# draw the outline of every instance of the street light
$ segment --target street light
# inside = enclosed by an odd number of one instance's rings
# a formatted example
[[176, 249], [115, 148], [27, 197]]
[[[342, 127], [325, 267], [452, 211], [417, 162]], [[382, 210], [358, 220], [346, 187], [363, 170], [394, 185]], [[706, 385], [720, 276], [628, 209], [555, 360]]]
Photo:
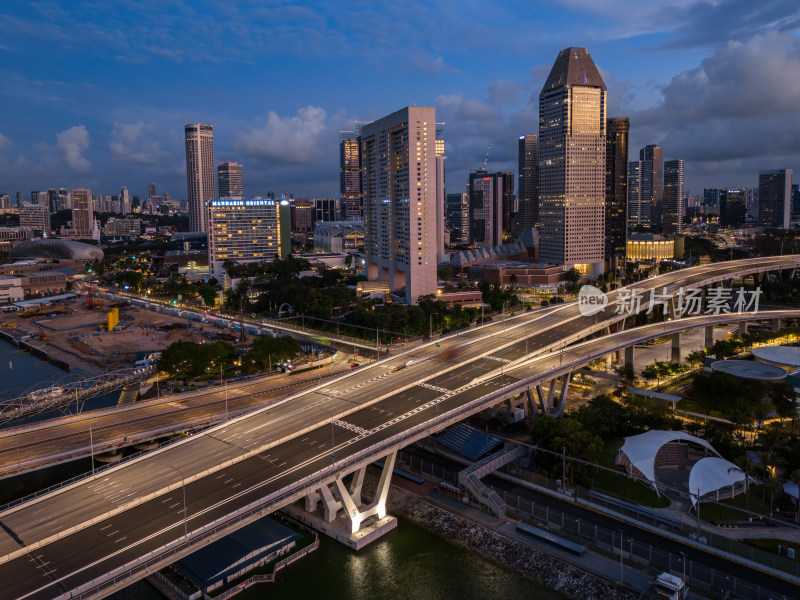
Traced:
[[188, 537], [187, 512], [186, 498], [185, 483], [185, 478], [181, 470], [173, 465], [168, 465], [173, 469], [177, 471], [180, 475], [182, 480], [183, 500], [184, 524], [185, 537]]

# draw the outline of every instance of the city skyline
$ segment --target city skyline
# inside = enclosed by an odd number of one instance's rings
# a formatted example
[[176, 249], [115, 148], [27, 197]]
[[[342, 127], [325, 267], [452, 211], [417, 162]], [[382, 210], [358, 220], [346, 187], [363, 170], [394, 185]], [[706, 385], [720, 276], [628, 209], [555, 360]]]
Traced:
[[[493, 144], [488, 170], [516, 172], [518, 135], [535, 132], [539, 91], [556, 52], [568, 46], [588, 47], [609, 88], [608, 116], [629, 116], [631, 149], [654, 143], [665, 148], [665, 155], [686, 160], [686, 190], [695, 195], [705, 187], [755, 187], [760, 169], [798, 168], [800, 149], [791, 133], [800, 123], [799, 8], [792, 2], [740, 3], [667, 2], [645, 10], [633, 10], [623, 2], [607, 8], [579, 0], [567, 0], [534, 10], [514, 2], [487, 16], [478, 4], [413, 4], [414, 11], [358, 6], [333, 9], [321, 4], [267, 8], [236, 4], [222, 8], [178, 4], [104, 9], [95, 5], [5, 3], [1, 27], [6, 118], [0, 121], [0, 169], [4, 174], [1, 191], [11, 194], [56, 186], [94, 188], [107, 194], [124, 186], [142, 197], [150, 180], [179, 199], [184, 195], [185, 172], [180, 126], [198, 121], [215, 125], [216, 160], [246, 163], [249, 194], [293, 193], [297, 196], [336, 196], [339, 188], [338, 132], [384, 115], [403, 105], [436, 106], [438, 118], [445, 122], [449, 193], [464, 192], [468, 173], [480, 165], [488, 144]], [[395, 38], [372, 39], [364, 29], [389, 30], [389, 22], [399, 22]], [[473, 75], [477, 68], [493, 74], [477, 87]], [[414, 27], [407, 15], [416, 11], [424, 18]], [[192, 35], [196, 25], [205, 27], [203, 38]], [[246, 92], [230, 98], [231, 86]], [[351, 77], [355, 72], [370, 72], [370, 77]]]

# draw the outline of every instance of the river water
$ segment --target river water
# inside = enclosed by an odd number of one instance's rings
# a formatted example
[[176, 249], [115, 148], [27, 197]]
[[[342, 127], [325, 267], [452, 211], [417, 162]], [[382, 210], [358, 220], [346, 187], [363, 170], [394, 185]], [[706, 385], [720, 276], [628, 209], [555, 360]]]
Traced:
[[[318, 550], [280, 572], [276, 583], [256, 586], [236, 596], [239, 600], [318, 598], [341, 600], [465, 599], [500, 598], [511, 600], [555, 600], [563, 596], [543, 589], [532, 582], [470, 552], [437, 537], [417, 525], [401, 519], [398, 528], [358, 553], [322, 535]], [[18, 389], [25, 390], [36, 384], [46, 386], [66, 375], [63, 371], [0, 340], [0, 392]], [[4, 502], [80, 473], [90, 467], [88, 459], [7, 481], [0, 495], [0, 502]], [[162, 600], [162, 596], [145, 581], [141, 581], [112, 596], [115, 600]], [[8, 369], [9, 360], [13, 362], [13, 370]]]

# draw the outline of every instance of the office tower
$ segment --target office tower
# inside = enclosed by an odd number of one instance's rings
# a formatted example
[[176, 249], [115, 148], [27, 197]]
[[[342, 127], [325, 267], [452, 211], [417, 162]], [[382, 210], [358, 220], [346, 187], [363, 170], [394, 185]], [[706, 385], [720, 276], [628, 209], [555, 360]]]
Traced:
[[4, 209], [9, 208], [10, 208], [11, 204], [11, 198], [9, 194], [3, 193], [4, 194], [0, 194], [0, 208]]
[[243, 188], [242, 165], [234, 162], [224, 162], [217, 166], [218, 182], [218, 193], [220, 198], [227, 197], [244, 197]]
[[148, 199], [153, 199], [157, 194], [157, 188], [156, 183], [149, 183], [148, 186]]
[[340, 132], [340, 191], [341, 207], [344, 219], [357, 218], [363, 215], [362, 205], [360, 144], [357, 132], [352, 131], [348, 132]]
[[542, 261], [597, 274], [602, 272], [605, 241], [605, 171], [606, 87], [586, 48], [571, 47], [560, 52], [540, 94], [539, 101], [539, 189], [540, 257]]
[[791, 190], [792, 198], [792, 207], [791, 211], [792, 215], [800, 215], [800, 185], [794, 183]]
[[335, 221], [339, 220], [340, 206], [339, 201], [334, 198], [313, 198], [314, 208], [314, 222], [326, 221]]
[[435, 201], [436, 211], [436, 228], [437, 240], [436, 244], [437, 250], [437, 263], [445, 262], [447, 258], [445, 254], [444, 235], [446, 215], [446, 161], [444, 141], [442, 136], [443, 132], [443, 124], [436, 124], [435, 155], [435, 189], [436, 197]]
[[518, 158], [519, 168], [518, 203], [518, 231], [513, 231], [514, 238], [518, 236], [521, 230], [536, 226], [538, 222], [538, 203], [539, 177], [537, 144], [538, 136], [527, 134], [519, 136], [519, 154]]
[[720, 205], [721, 195], [722, 190], [717, 188], [706, 188], [703, 192], [703, 205], [711, 207]]
[[663, 201], [664, 169], [663, 148], [656, 145], [648, 145], [640, 150], [640, 161], [643, 161], [643, 177], [647, 180], [643, 188], [650, 191], [651, 215], [649, 227], [658, 229], [661, 226], [663, 217]]
[[45, 236], [49, 235], [51, 231], [51, 224], [49, 208], [45, 206], [36, 204], [26, 205], [19, 207], [19, 221], [20, 227], [40, 231]]
[[469, 242], [477, 245], [490, 247], [502, 244], [502, 233], [505, 181], [508, 175], [513, 180], [513, 175], [505, 173], [498, 173], [490, 174], [483, 169], [469, 174], [468, 184], [469, 204]]
[[210, 272], [220, 281], [224, 281], [226, 276], [223, 265], [227, 259], [239, 263], [249, 263], [275, 260], [280, 254], [280, 218], [277, 204], [274, 200], [231, 198], [209, 200], [209, 232], [208, 247]]
[[289, 200], [284, 199], [279, 202], [278, 209], [278, 222], [279, 244], [279, 258], [284, 259], [290, 256], [292, 248], [291, 244], [292, 238], [291, 215], [291, 205]]
[[16, 193], [16, 206], [22, 206], [22, 193], [18, 191]]
[[792, 180], [793, 173], [792, 169], [776, 169], [759, 171], [758, 212], [758, 224], [764, 227], [789, 228], [790, 220], [790, 211]]
[[47, 193], [48, 198], [47, 203], [48, 203], [50, 212], [55, 212], [60, 209], [58, 209], [58, 194], [56, 189], [49, 189]]
[[469, 244], [469, 193], [455, 193], [446, 195], [447, 208], [446, 209], [446, 227], [450, 232], [450, 240], [451, 244]]
[[120, 210], [121, 214], [126, 215], [131, 213], [131, 199], [127, 187], [123, 187], [120, 194]]
[[[502, 212], [501, 231], [508, 234], [511, 230], [512, 216], [514, 212], [515, 197], [514, 192], [514, 177], [513, 173], [507, 172], [502, 172], [502, 188], [501, 192], [502, 200]], [[501, 242], [502, 244], [502, 235]]]
[[725, 227], [740, 227], [744, 225], [746, 217], [747, 207], [747, 191], [744, 187], [743, 189], [726, 189], [720, 190], [719, 212], [720, 220], [720, 226]]
[[37, 191], [31, 191], [31, 200], [32, 204], [43, 205], [49, 205], [48, 197], [47, 192]]
[[313, 232], [315, 219], [314, 218], [314, 202], [308, 198], [296, 198], [292, 205], [292, 230], [300, 232]]
[[625, 268], [626, 264], [627, 213], [628, 195], [628, 151], [629, 119], [625, 117], [607, 118], [606, 129], [606, 170], [605, 193], [605, 269], [610, 272]]
[[88, 238], [92, 237], [94, 225], [93, 210], [93, 203], [91, 191], [87, 189], [73, 189], [71, 193], [72, 201], [72, 219], [76, 237]]
[[664, 174], [663, 187], [663, 193], [662, 230], [665, 235], [677, 235], [683, 233], [684, 201], [684, 159], [675, 159], [663, 163]]
[[435, 108], [414, 106], [405, 108], [362, 127], [361, 135], [362, 187], [364, 201], [366, 266], [368, 279], [386, 281], [392, 291], [404, 288], [407, 303], [415, 303], [420, 295], [435, 294], [437, 282], [437, 220]]
[[185, 125], [186, 160], [188, 203], [190, 226], [190, 231], [208, 231], [208, 202], [215, 198], [214, 156], [213, 147], [213, 125], [195, 123]]

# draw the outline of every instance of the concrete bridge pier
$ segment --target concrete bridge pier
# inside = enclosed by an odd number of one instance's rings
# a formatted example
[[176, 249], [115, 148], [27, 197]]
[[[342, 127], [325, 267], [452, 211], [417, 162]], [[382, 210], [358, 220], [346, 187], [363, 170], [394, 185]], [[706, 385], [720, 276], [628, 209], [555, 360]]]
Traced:
[[[396, 459], [396, 450], [384, 458], [384, 462], [373, 501], [366, 506], [362, 506], [362, 490], [367, 464], [356, 469], [349, 484], [345, 484], [346, 473], [341, 473], [332, 483], [323, 485], [305, 496], [303, 510], [296, 506], [291, 506], [284, 509], [294, 517], [337, 540], [357, 550], [365, 546], [397, 526], [396, 518], [387, 515], [386, 504], [392, 473]], [[322, 504], [322, 519], [319, 518], [317, 510], [320, 503]]]
[[738, 335], [741, 337], [747, 334], [748, 333], [747, 326], [747, 321], [740, 321], [738, 324]]
[[[563, 376], [561, 391], [557, 408], [553, 414], [558, 417], [563, 417], [565, 411], [565, 407], [571, 379], [572, 373], [571, 371]], [[555, 389], [556, 385], [555, 379], [551, 384], [551, 389]]]
[[99, 463], [103, 463], [105, 464], [112, 463], [120, 462], [123, 456], [122, 450], [114, 450], [107, 452], [93, 455], [93, 460]]
[[625, 348], [625, 358], [624, 363], [626, 371], [633, 372], [634, 370], [634, 346], [632, 345]]
[[704, 329], [705, 336], [704, 343], [704, 347], [708, 348], [714, 345], [713, 333], [713, 325], [707, 325]]
[[681, 332], [676, 332], [671, 335], [672, 348], [671, 349], [671, 363], [681, 363]]
[[781, 325], [781, 318], [771, 319], [771, 330], [772, 332], [776, 332], [780, 331]]

